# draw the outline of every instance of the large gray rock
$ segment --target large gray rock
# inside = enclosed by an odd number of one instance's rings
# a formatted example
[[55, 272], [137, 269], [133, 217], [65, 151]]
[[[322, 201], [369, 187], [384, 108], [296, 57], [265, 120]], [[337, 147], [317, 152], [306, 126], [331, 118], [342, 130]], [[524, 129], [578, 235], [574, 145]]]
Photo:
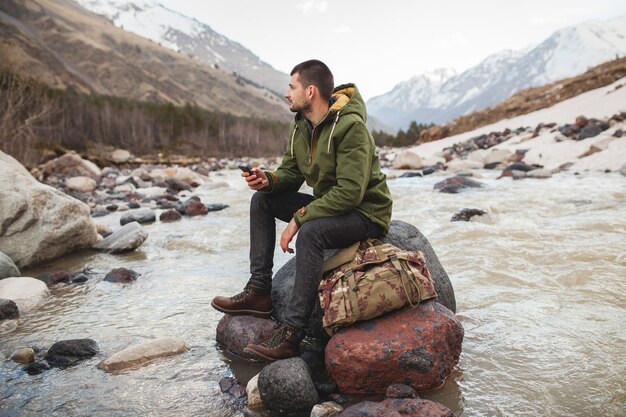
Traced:
[[179, 338], [171, 337], [163, 337], [129, 347], [116, 353], [100, 363], [98, 368], [107, 372], [114, 372], [126, 369], [139, 367], [159, 358], [170, 356], [182, 353], [188, 350], [185, 342]]
[[140, 224], [136, 222], [132, 222], [126, 224], [104, 239], [96, 243], [93, 247], [96, 249], [112, 253], [119, 253], [131, 251], [139, 247], [146, 239], [148, 235]]
[[21, 275], [20, 271], [10, 258], [0, 251], [0, 279], [11, 277], [20, 277]]
[[11, 277], [0, 280], [0, 299], [13, 300], [18, 308], [20, 313], [23, 313], [34, 308], [38, 304], [49, 294], [48, 288], [46, 284], [38, 279], [27, 277]]
[[[392, 244], [404, 250], [419, 250], [423, 252], [425, 257], [427, 266], [433, 279], [438, 296], [436, 300], [454, 313], [456, 309], [456, 302], [453, 288], [447, 273], [441, 264], [431, 245], [423, 234], [414, 226], [402, 221], [394, 220], [391, 224], [389, 233], [381, 241]], [[272, 286], [273, 316], [280, 322], [284, 322], [284, 317], [295, 279], [295, 259], [291, 258], [274, 276]], [[310, 319], [307, 336], [320, 339], [327, 339], [328, 335], [323, 328], [322, 323], [323, 312], [318, 301]], [[326, 259], [335, 254], [337, 250], [327, 251]]]
[[258, 384], [259, 391], [262, 402], [271, 410], [280, 414], [284, 414], [302, 411], [310, 411], [315, 404], [319, 402], [319, 397], [310, 375], [310, 372], [305, 362], [299, 358], [291, 358], [284, 360], [279, 360], [265, 367], [259, 375]]
[[0, 178], [3, 183], [0, 194], [0, 250], [10, 257], [17, 266], [21, 268], [55, 258], [80, 248], [92, 246], [98, 239], [96, 228], [90, 216], [90, 211], [87, 205], [53, 188], [36, 181], [24, 167], [12, 157], [0, 151]]

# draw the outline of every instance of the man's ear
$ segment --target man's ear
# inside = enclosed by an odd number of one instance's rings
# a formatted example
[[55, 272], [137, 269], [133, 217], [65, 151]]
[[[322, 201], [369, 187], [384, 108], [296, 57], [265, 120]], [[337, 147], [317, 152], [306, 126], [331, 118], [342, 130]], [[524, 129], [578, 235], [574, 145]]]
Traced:
[[309, 100], [313, 99], [315, 96], [319, 94], [319, 92], [317, 89], [317, 87], [312, 84], [307, 87], [307, 96]]

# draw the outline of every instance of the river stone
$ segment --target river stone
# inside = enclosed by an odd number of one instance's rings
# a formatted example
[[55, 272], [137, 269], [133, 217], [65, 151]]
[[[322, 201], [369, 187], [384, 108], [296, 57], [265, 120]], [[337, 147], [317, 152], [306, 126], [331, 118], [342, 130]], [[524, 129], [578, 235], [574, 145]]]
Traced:
[[71, 274], [66, 271], [58, 271], [54, 272], [45, 272], [36, 278], [44, 282], [47, 286], [51, 286], [60, 283], [69, 283], [71, 280]]
[[229, 398], [227, 402], [234, 405], [237, 404], [244, 404], [246, 399], [246, 389], [233, 377], [223, 377], [219, 382], [220, 389], [223, 394], [227, 394]]
[[99, 353], [99, 348], [96, 342], [91, 339], [73, 339], [69, 340], [65, 340], [54, 343], [49, 349], [44, 358], [51, 367], [64, 368], [72, 366]]
[[367, 401], [356, 404], [344, 410], [340, 417], [386, 417], [390, 416], [399, 417], [403, 416], [412, 417], [455, 417], [451, 410], [441, 404], [427, 400], [415, 399], [387, 399], [379, 403]]
[[451, 219], [451, 222], [460, 221], [469, 221], [474, 216], [482, 216], [488, 213], [480, 209], [463, 208], [459, 212], [455, 213]]
[[70, 152], [59, 157], [44, 164], [41, 171], [43, 176], [46, 177], [52, 175], [81, 176], [86, 176], [97, 179], [103, 174], [99, 167], [90, 161], [82, 159], [79, 155], [74, 152]]
[[220, 203], [213, 203], [211, 204], [206, 204], [205, 206], [209, 212], [221, 211], [222, 210], [229, 207], [228, 205]]
[[97, 367], [106, 372], [114, 372], [142, 366], [156, 359], [170, 356], [186, 352], [188, 349], [184, 340], [173, 337], [163, 337], [132, 346], [114, 354], [100, 363]]
[[140, 209], [129, 212], [124, 214], [120, 219], [120, 223], [122, 226], [128, 223], [134, 222], [143, 223], [141, 224], [148, 223], [153, 223], [156, 219], [156, 215], [153, 210], [148, 208]]
[[254, 317], [249, 315], [224, 315], [218, 324], [216, 331], [216, 341], [221, 344], [223, 348], [233, 354], [244, 358], [251, 359], [252, 357], [242, 351], [249, 345], [247, 344], [259, 344], [271, 338], [281, 325], [270, 319]]
[[21, 275], [20, 271], [10, 258], [2, 252], [0, 252], [0, 279], [11, 277], [20, 277]]
[[484, 167], [483, 163], [478, 161], [466, 159], [454, 159], [447, 163], [447, 172], [457, 172], [466, 171], [474, 169], [481, 169]]
[[456, 177], [451, 177], [439, 182], [434, 185], [434, 189], [440, 192], [445, 193], [457, 193], [468, 188], [482, 188], [484, 185], [481, 183], [465, 176], [454, 176]]
[[14, 362], [23, 364], [32, 363], [35, 357], [35, 351], [31, 348], [22, 348], [14, 352], [11, 358]]
[[421, 303], [415, 308], [408, 306], [373, 319], [359, 322], [339, 330], [329, 341], [325, 351], [326, 368], [331, 379], [339, 386], [340, 392], [357, 394], [370, 393], [384, 393], [389, 385], [396, 383], [405, 383], [419, 392], [430, 390], [441, 386], [457, 364], [460, 356], [464, 331], [459, 321], [451, 311], [437, 302], [429, 300]]
[[255, 409], [264, 408], [264, 405], [261, 399], [259, 390], [258, 385], [259, 373], [250, 379], [246, 387], [247, 401], [247, 406], [251, 409]]
[[83, 176], [78, 176], [76, 177], [72, 177], [67, 179], [65, 184], [68, 189], [83, 192], [90, 192], [94, 190], [98, 186], [95, 180], [89, 177]]
[[5, 299], [14, 301], [17, 306], [20, 313], [21, 314], [32, 309], [44, 299], [49, 294], [48, 289], [45, 283], [34, 278], [26, 277], [11, 277], [0, 280], [0, 299]]
[[419, 155], [412, 151], [408, 150], [404, 150], [399, 154], [396, 157], [393, 162], [393, 169], [421, 169], [424, 167], [424, 163], [422, 159]]
[[514, 156], [514, 153], [509, 150], [505, 149], [492, 149], [491, 151], [485, 154], [483, 161], [485, 165], [495, 163], [499, 163], [504, 162], [508, 160]]
[[140, 246], [146, 239], [148, 235], [140, 224], [136, 222], [131, 222], [126, 224], [102, 240], [96, 243], [92, 248], [112, 253], [121, 253], [134, 250]]
[[17, 319], [19, 316], [19, 310], [17, 304], [13, 300], [9, 300], [0, 298], [0, 320], [11, 319]]
[[[425, 257], [427, 266], [434, 283], [438, 296], [436, 300], [452, 311], [456, 312], [456, 302], [453, 288], [447, 273], [438, 258], [428, 240], [415, 226], [399, 220], [395, 220], [391, 222], [389, 233], [381, 240], [396, 246], [404, 250], [417, 250], [422, 251]], [[284, 322], [285, 313], [295, 279], [295, 258], [292, 258], [282, 267], [276, 273], [273, 278], [272, 287], [273, 317], [279, 322]], [[319, 304], [319, 300], [316, 297], [316, 306], [309, 321], [307, 335], [314, 338], [325, 339], [329, 337], [323, 328], [322, 323], [323, 312]], [[325, 258], [332, 256], [336, 250], [326, 252]]]
[[385, 393], [386, 398], [392, 399], [405, 398], [416, 398], [417, 394], [414, 389], [410, 386], [405, 384], [398, 383], [394, 384], [390, 384]]
[[53, 188], [39, 182], [16, 160], [0, 151], [0, 177], [4, 180], [0, 191], [0, 251], [4, 252], [20, 268], [49, 260], [84, 247], [89, 247], [98, 240], [98, 236], [87, 205]]
[[527, 177], [532, 178], [546, 179], [552, 177], [552, 173], [550, 170], [546, 169], [537, 169], [529, 171], [526, 174]]
[[38, 375], [46, 371], [51, 369], [49, 365], [44, 362], [35, 362], [26, 366], [24, 369], [29, 375]]
[[181, 214], [177, 211], [173, 209], [172, 209], [165, 211], [160, 214], [159, 219], [162, 222], [171, 222], [180, 220], [182, 218]]
[[123, 268], [115, 268], [108, 273], [104, 278], [104, 281], [116, 283], [127, 283], [135, 281], [141, 274], [129, 269]]
[[316, 404], [313, 408], [311, 412], [310, 417], [338, 417], [343, 410], [343, 407], [336, 403], [331, 401], [327, 401], [329, 402], [324, 402], [320, 404]]
[[263, 402], [271, 411], [280, 413], [303, 412], [310, 411], [313, 406], [319, 402], [319, 397], [310, 375], [310, 371], [303, 360], [299, 358], [291, 358], [274, 362], [267, 366], [260, 372], [258, 384], [260, 395]]
[[131, 153], [129, 151], [121, 149], [116, 149], [111, 153], [110, 158], [111, 161], [117, 164], [122, 164], [128, 162], [128, 161], [131, 157]]

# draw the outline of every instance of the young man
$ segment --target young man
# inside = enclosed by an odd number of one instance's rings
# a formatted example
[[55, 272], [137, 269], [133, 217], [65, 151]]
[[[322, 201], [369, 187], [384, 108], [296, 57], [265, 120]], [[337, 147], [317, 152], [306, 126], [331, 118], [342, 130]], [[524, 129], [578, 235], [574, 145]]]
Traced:
[[[384, 235], [388, 230], [391, 217], [392, 202], [385, 175], [381, 171], [373, 139], [365, 125], [366, 111], [363, 99], [353, 84], [342, 85], [334, 89], [333, 75], [325, 64], [317, 60], [309, 60], [295, 66], [291, 73], [291, 79], [285, 96], [295, 117], [290, 127], [290, 139], [281, 164], [275, 172], [267, 172], [254, 168], [252, 174], [242, 173], [250, 189], [257, 191], [252, 198], [250, 212], [250, 267], [251, 277], [243, 292], [230, 298], [219, 296], [212, 301], [212, 307], [227, 314], [250, 314], [268, 318], [272, 311], [271, 289], [277, 218], [289, 223], [280, 237], [280, 246], [283, 252], [294, 253], [289, 243], [298, 234], [295, 246], [296, 262], [296, 275], [291, 297], [285, 313], [285, 322], [271, 339], [259, 345], [249, 344], [245, 350], [248, 354], [270, 361], [298, 356], [300, 343], [306, 332], [306, 327], [316, 301], [318, 284], [321, 280], [325, 249], [348, 247], [355, 242]], [[304, 181], [313, 188], [313, 196], [297, 192]]]

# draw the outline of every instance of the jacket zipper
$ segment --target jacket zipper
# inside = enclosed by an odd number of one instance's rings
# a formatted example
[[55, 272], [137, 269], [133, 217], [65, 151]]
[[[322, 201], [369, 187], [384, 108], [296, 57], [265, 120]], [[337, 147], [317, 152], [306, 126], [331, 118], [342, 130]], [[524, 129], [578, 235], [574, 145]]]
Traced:
[[[313, 153], [314, 153], [316, 141], [315, 138], [315, 134], [317, 127], [319, 127], [326, 119], [330, 113], [331, 112], [327, 112], [323, 119], [315, 126], [313, 127], [312, 134], [312, 138], [307, 138], [307, 141], [309, 145], [309, 150], [308, 161], [309, 165], [312, 164], [314, 157]], [[309, 131], [308, 126], [306, 129], [307, 133]]]

